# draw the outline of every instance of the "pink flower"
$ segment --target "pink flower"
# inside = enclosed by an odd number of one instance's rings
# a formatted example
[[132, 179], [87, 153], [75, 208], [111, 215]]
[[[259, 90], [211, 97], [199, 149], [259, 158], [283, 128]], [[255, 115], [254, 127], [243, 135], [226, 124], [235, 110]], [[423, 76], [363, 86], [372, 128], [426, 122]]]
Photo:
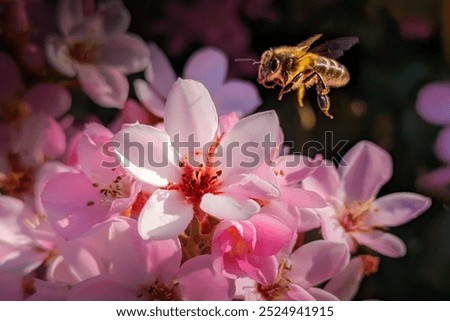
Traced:
[[0, 195], [0, 273], [9, 273], [23, 276], [37, 268], [47, 257], [49, 253], [53, 248], [55, 237], [47, 228], [42, 217], [34, 213], [32, 208], [20, 200], [9, 196]]
[[305, 232], [320, 226], [320, 221], [316, 214], [311, 214], [311, 209], [325, 207], [327, 204], [323, 197], [313, 190], [309, 190], [302, 186], [302, 181], [309, 176], [312, 175], [322, 162], [321, 158], [311, 159], [305, 156], [299, 155], [287, 155], [283, 156], [276, 156], [273, 160], [270, 166], [263, 165], [258, 170], [258, 175], [270, 181], [279, 188], [280, 192], [279, 197], [265, 200], [264, 205], [264, 209], [270, 213], [273, 213], [289, 226], [296, 229], [299, 232]]
[[130, 20], [129, 13], [123, 5], [121, 1], [115, 0], [108, 1], [100, 5], [94, 14], [86, 16], [83, 11], [83, 5], [81, 1], [73, 0], [61, 0], [57, 16], [58, 25], [63, 37], [55, 36], [48, 37], [46, 44], [47, 57], [54, 68], [64, 75], [70, 77], [77, 77], [83, 90], [93, 101], [102, 106], [122, 108], [128, 96], [128, 82], [125, 75], [143, 70], [149, 61], [149, 54], [147, 46], [138, 36], [126, 32], [129, 26]]
[[211, 259], [209, 255], [198, 256], [188, 260], [181, 265], [181, 247], [177, 238], [160, 241], [145, 241], [138, 234], [135, 221], [127, 219], [122, 219], [106, 223], [98, 227], [100, 235], [96, 234], [96, 243], [92, 243], [103, 256], [109, 264], [109, 270], [95, 277], [90, 278], [75, 285], [70, 291], [68, 296], [68, 300], [230, 300], [234, 293], [234, 283], [213, 271]]
[[71, 96], [65, 89], [56, 84], [44, 83], [37, 84], [24, 92], [24, 86], [19, 69], [10, 56], [0, 52], [0, 71], [3, 76], [0, 81], [0, 131], [2, 132], [0, 152], [4, 157], [9, 153], [20, 155], [20, 161], [22, 165], [29, 167], [42, 164], [46, 158], [56, 158], [64, 152], [66, 145], [66, 140], [64, 132], [57, 120], [68, 111], [71, 105]]
[[341, 300], [345, 301], [350, 300], [357, 294], [361, 283], [364, 277], [375, 273], [378, 269], [379, 257], [367, 255], [361, 255], [352, 258], [345, 268], [330, 279], [324, 287], [324, 290], [334, 295]]
[[102, 163], [114, 160], [111, 156], [106, 155], [103, 150], [103, 146], [114, 136], [108, 129], [96, 123], [92, 123], [87, 125], [78, 144], [78, 160], [80, 168], [65, 172], [56, 173], [48, 178], [42, 192], [41, 197], [43, 206], [53, 227], [62, 235], [67, 238], [72, 238], [88, 230], [97, 224], [109, 219], [114, 216], [127, 213], [137, 199], [145, 196], [139, 193], [140, 189], [133, 178], [119, 167], [104, 167]]
[[[207, 89], [210, 93], [219, 115], [223, 115], [235, 111], [241, 116], [247, 115], [253, 112], [262, 103], [258, 91], [255, 85], [251, 82], [239, 79], [230, 79], [225, 81], [228, 67], [228, 59], [223, 51], [217, 48], [209, 47], [205, 47], [194, 52], [190, 57], [185, 65], [182, 78], [200, 81]], [[176, 79], [176, 75], [168, 59], [156, 44], [152, 43], [149, 45], [151, 56], [150, 63], [145, 72], [146, 81], [142, 80], [136, 80], [134, 84], [137, 96], [147, 109], [155, 115], [161, 118], [164, 116], [164, 105], [168, 94], [172, 86]]]
[[418, 194], [405, 192], [391, 194], [375, 199], [381, 187], [392, 177], [392, 160], [389, 154], [379, 147], [367, 141], [361, 141], [344, 155], [337, 170], [331, 163], [325, 163], [314, 172], [312, 176], [307, 177], [302, 183], [304, 187], [316, 191], [330, 203], [330, 207], [315, 210], [320, 214], [322, 232], [324, 239], [337, 242], [345, 243], [351, 252], [356, 252], [358, 244], [366, 246], [384, 255], [392, 257], [399, 257], [405, 255], [406, 247], [402, 240], [392, 234], [385, 232], [385, 228], [398, 226], [410, 221], [424, 212], [431, 205], [431, 199]]
[[277, 218], [268, 214], [258, 213], [249, 220], [241, 221], [223, 221], [216, 226], [212, 240], [212, 247], [211, 251], [213, 260], [214, 269], [221, 274], [229, 278], [235, 278], [241, 276], [247, 276], [264, 285], [270, 284], [275, 281], [278, 269], [278, 262], [275, 255], [285, 245], [292, 239], [293, 231]]
[[438, 196], [447, 197], [450, 195], [449, 187], [450, 181], [450, 82], [434, 82], [428, 84], [421, 89], [418, 94], [416, 104], [417, 113], [426, 121], [434, 125], [441, 125], [446, 126], [439, 133], [434, 145], [434, 150], [435, 154], [445, 165], [427, 174], [420, 176], [418, 182], [419, 186], [429, 191]]
[[345, 245], [328, 241], [320, 240], [308, 243], [300, 247], [288, 256], [289, 257], [281, 261], [278, 273], [275, 282], [267, 285], [243, 280], [237, 284], [241, 287], [238, 292], [244, 300], [298, 300], [302, 301], [307, 300], [338, 300], [335, 296], [327, 291], [320, 288], [318, 286], [343, 270], [349, 261], [349, 254]]
[[[264, 148], [264, 140], [275, 137], [279, 130], [277, 115], [272, 111], [261, 113], [242, 119], [226, 134], [220, 137], [216, 135], [218, 128], [218, 117], [213, 103], [207, 90], [202, 84], [192, 80], [180, 80], [176, 82], [168, 96], [164, 121], [165, 131], [143, 125], [128, 126], [116, 135], [115, 139], [120, 147], [117, 152], [125, 169], [137, 179], [148, 184], [159, 187], [150, 197], [139, 216], [139, 231], [144, 238], [165, 239], [180, 235], [195, 215], [200, 219], [204, 212], [219, 218], [232, 219], [247, 219], [260, 210], [259, 204], [254, 200], [279, 193], [275, 186], [250, 173], [268, 159], [271, 152], [270, 148]], [[244, 144], [252, 144], [252, 157], [243, 154], [235, 148]], [[190, 142], [198, 145], [193, 148], [180, 146]], [[130, 143], [139, 145], [139, 148], [130, 148]], [[219, 145], [222, 153], [217, 152]]]

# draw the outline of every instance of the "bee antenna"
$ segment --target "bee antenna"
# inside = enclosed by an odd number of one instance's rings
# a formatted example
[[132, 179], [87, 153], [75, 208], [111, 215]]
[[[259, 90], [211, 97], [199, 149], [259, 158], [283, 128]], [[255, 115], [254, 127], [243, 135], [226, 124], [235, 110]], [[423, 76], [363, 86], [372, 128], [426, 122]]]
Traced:
[[258, 64], [262, 63], [261, 62], [251, 58], [237, 58], [233, 60], [236, 62], [245, 62], [249, 61], [253, 62], [253, 65]]

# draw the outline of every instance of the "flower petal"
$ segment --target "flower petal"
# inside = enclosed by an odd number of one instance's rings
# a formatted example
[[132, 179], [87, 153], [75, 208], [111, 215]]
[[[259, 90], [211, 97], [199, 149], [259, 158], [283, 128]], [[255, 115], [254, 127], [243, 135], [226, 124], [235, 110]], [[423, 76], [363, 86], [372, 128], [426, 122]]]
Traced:
[[212, 301], [231, 300], [233, 297], [236, 290], [234, 281], [226, 278], [215, 272], [212, 266], [212, 260], [210, 255], [200, 255], [188, 260], [181, 266], [177, 276], [179, 293], [184, 300], [191, 301], [208, 300]]
[[68, 49], [67, 45], [63, 39], [57, 36], [48, 36], [46, 40], [45, 47], [46, 55], [49, 62], [57, 71], [64, 75], [68, 77], [74, 77], [76, 74], [71, 57], [69, 57], [68, 53]]
[[239, 220], [248, 219], [259, 211], [260, 207], [257, 202], [251, 199], [235, 196], [233, 197], [226, 194], [213, 194], [209, 193], [204, 195], [203, 196], [200, 204], [200, 208], [207, 213], [218, 218], [235, 220]]
[[133, 287], [123, 283], [117, 277], [110, 275], [101, 275], [91, 278], [79, 283], [72, 287], [67, 297], [67, 300], [74, 301], [132, 301], [137, 299], [137, 295]]
[[366, 232], [356, 232], [352, 234], [355, 239], [359, 244], [364, 245], [386, 256], [395, 258], [404, 256], [406, 253], [406, 247], [403, 241], [395, 235], [378, 230], [374, 230]]
[[182, 146], [192, 142], [197, 144], [196, 148], [202, 148], [214, 139], [218, 126], [218, 116], [213, 102], [207, 90], [201, 83], [191, 80], [186, 80], [178, 79], [174, 84], [167, 98], [164, 120], [165, 129], [170, 136], [173, 143], [176, 149], [180, 149], [180, 145]]
[[344, 183], [344, 187], [348, 201], [365, 201], [376, 195], [380, 189], [392, 176], [392, 160], [390, 155], [384, 150], [378, 146], [368, 141], [361, 141], [345, 154], [341, 161], [338, 169], [341, 175], [341, 178]]
[[128, 96], [129, 85], [127, 79], [121, 72], [114, 68], [103, 65], [99, 66], [87, 65], [77, 65], [78, 78], [83, 91], [97, 104], [104, 107], [113, 107], [121, 109], [125, 103]]
[[219, 115], [224, 115], [235, 111], [240, 117], [248, 115], [254, 112], [261, 104], [262, 100], [256, 87], [252, 82], [237, 79], [227, 81], [219, 90], [212, 93], [212, 97], [217, 109]]
[[121, 34], [125, 33], [129, 26], [131, 18], [130, 14], [124, 5], [122, 1], [118, 0], [111, 0], [104, 2], [100, 3], [97, 10], [96, 15], [102, 19], [103, 25], [103, 30], [106, 35]]
[[300, 286], [291, 283], [289, 286], [289, 290], [286, 296], [288, 297], [285, 299], [292, 301], [315, 301], [316, 299], [306, 290]]
[[289, 204], [302, 208], [319, 208], [327, 206], [327, 204], [323, 198], [316, 192], [312, 191], [305, 190], [301, 188], [289, 187], [281, 187], [281, 199]]
[[279, 131], [279, 121], [275, 111], [268, 111], [255, 114], [242, 119], [225, 135], [220, 144], [224, 157], [217, 156], [221, 163], [220, 168], [223, 172], [224, 177], [233, 174], [239, 174], [253, 171], [264, 163], [268, 161], [273, 149], [277, 146], [277, 138]]
[[312, 287], [308, 289], [308, 292], [318, 301], [338, 301], [339, 299], [334, 295], [321, 288]]
[[148, 48], [144, 41], [139, 36], [129, 33], [125, 34], [118, 34], [111, 37], [108, 40], [103, 46], [101, 51], [99, 60], [100, 60], [102, 64], [106, 64], [117, 69], [118, 70], [123, 73], [128, 74], [139, 72], [145, 69], [149, 62], [150, 53]]
[[149, 45], [150, 55], [150, 62], [145, 72], [145, 78], [155, 92], [158, 97], [162, 100], [166, 99], [170, 90], [175, 82], [177, 78], [174, 70], [167, 57], [164, 53], [155, 43], [151, 42]]
[[433, 124], [440, 125], [445, 125], [450, 123], [450, 82], [432, 82], [423, 87], [418, 94], [416, 104], [416, 109], [419, 115], [427, 121]]
[[364, 276], [364, 265], [363, 261], [361, 257], [354, 257], [344, 269], [336, 275], [325, 285], [324, 290], [325, 290], [333, 294], [341, 300], [351, 300], [355, 296], [359, 289], [360, 284]]
[[328, 279], [343, 269], [349, 261], [349, 253], [345, 245], [339, 243], [320, 240], [307, 243], [291, 254], [290, 258], [292, 265], [291, 270], [287, 273], [290, 280], [295, 283], [305, 288], [319, 284]]
[[213, 92], [219, 89], [224, 83], [228, 66], [228, 60], [224, 52], [217, 48], [209, 47], [205, 47], [198, 50], [191, 55], [185, 65], [183, 73], [183, 78], [196, 80], [202, 83], [209, 91]]
[[191, 205], [185, 203], [184, 199], [180, 192], [172, 190], [156, 190], [147, 202], [142, 210], [138, 220], [138, 229], [141, 236], [145, 239], [160, 240], [169, 239], [177, 236], [183, 232], [193, 218], [193, 210]]
[[332, 162], [326, 160], [321, 163], [311, 175], [309, 175], [302, 180], [302, 185], [305, 189], [314, 191], [321, 195], [322, 197], [327, 198], [330, 196], [335, 196], [340, 197], [342, 193], [342, 183], [341, 183], [338, 171]]
[[320, 227], [321, 225], [321, 221], [319, 216], [314, 210], [308, 209], [301, 209], [299, 210], [300, 216], [300, 224], [297, 230], [299, 232], [306, 232]]
[[145, 183], [160, 187], [166, 186], [169, 181], [178, 181], [181, 175], [178, 163], [175, 159], [175, 153], [170, 143], [170, 137], [163, 131], [151, 126], [137, 124], [126, 126], [111, 139], [111, 147], [114, 147], [119, 157], [123, 168], [137, 179]]
[[440, 131], [436, 139], [436, 141], [434, 145], [434, 149], [436, 156], [444, 162], [449, 163], [450, 163], [450, 127], [447, 127]]
[[134, 87], [136, 95], [139, 100], [145, 107], [149, 111], [156, 116], [160, 118], [164, 117], [165, 106], [161, 96], [150, 87], [148, 83], [141, 79], [134, 80]]
[[44, 83], [39, 83], [27, 91], [23, 98], [26, 102], [32, 106], [34, 111], [40, 111], [45, 113], [53, 117], [57, 118], [61, 116], [67, 112], [70, 108], [71, 104], [71, 96], [69, 92], [64, 88], [56, 84]]
[[430, 207], [431, 203], [431, 199], [418, 194], [405, 192], [403, 193], [395, 193], [384, 196], [374, 201], [372, 210], [367, 213], [364, 217], [364, 224], [368, 226], [377, 226], [381, 227], [388, 226], [397, 226], [409, 222], [417, 217]]
[[253, 252], [255, 255], [262, 256], [267, 256], [274, 255], [293, 238], [293, 230], [288, 227], [279, 219], [271, 215], [260, 213], [253, 216], [250, 220], [256, 229], [256, 241], [255, 248]]
[[58, 3], [57, 14], [57, 23], [59, 28], [63, 35], [68, 35], [71, 29], [75, 27], [81, 23], [84, 20], [83, 2], [78, 0], [62, 0]]
[[54, 228], [62, 235], [67, 238], [72, 238], [79, 235], [88, 230], [98, 223], [105, 221], [108, 217], [109, 213], [109, 205], [102, 201], [101, 194], [98, 189], [93, 186], [91, 181], [84, 174], [78, 173], [70, 173], [59, 173], [49, 179], [43, 190], [41, 197], [42, 203], [48, 215], [48, 219]]
[[275, 161], [275, 167], [274, 171], [278, 181], [281, 186], [290, 185], [297, 184], [309, 177], [320, 167], [324, 165], [320, 156], [314, 159], [301, 155], [295, 154], [293, 155], [287, 155], [278, 157]]

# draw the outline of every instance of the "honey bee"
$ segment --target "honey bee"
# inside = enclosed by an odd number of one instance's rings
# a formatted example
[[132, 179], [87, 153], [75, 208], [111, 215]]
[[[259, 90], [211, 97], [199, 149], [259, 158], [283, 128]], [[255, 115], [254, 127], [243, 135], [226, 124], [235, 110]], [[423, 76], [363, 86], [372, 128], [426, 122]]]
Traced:
[[281, 46], [267, 50], [262, 54], [260, 62], [253, 62], [259, 65], [257, 82], [267, 88], [274, 88], [276, 85], [281, 87], [277, 100], [281, 100], [284, 94], [293, 90], [297, 92], [297, 98], [299, 106], [303, 106], [303, 101], [306, 89], [315, 86], [317, 97], [317, 104], [325, 115], [331, 119], [334, 117], [329, 113], [330, 107], [330, 100], [328, 96], [331, 88], [337, 88], [345, 86], [350, 81], [350, 75], [346, 67], [334, 59], [343, 55], [343, 52], [351, 47], [359, 41], [357, 37], [343, 37], [327, 41], [320, 45], [310, 49], [311, 45], [320, 38], [323, 34], [317, 34], [294, 46]]

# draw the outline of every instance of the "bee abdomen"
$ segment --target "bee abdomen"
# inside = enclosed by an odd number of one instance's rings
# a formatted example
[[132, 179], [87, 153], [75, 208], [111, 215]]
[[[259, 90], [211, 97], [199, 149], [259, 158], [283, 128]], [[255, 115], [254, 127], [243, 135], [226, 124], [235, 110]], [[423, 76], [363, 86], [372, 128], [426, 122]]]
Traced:
[[323, 57], [317, 57], [314, 68], [316, 72], [321, 75], [326, 85], [330, 87], [340, 87], [345, 86], [349, 82], [350, 78], [350, 74], [345, 66], [332, 59], [327, 58]]

